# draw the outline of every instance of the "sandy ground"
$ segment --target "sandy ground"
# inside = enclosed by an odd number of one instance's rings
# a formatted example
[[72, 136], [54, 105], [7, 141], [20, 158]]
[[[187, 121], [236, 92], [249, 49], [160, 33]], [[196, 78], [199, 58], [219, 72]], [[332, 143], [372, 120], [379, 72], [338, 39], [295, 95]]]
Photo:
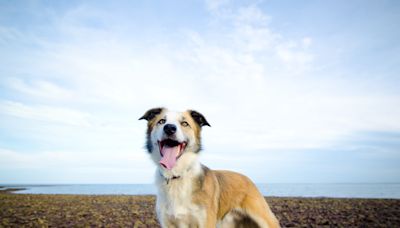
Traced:
[[[99, 196], [77, 195], [50, 195], [12, 194], [2, 191], [0, 195], [0, 227], [84, 227], [159, 227], [154, 210], [155, 196], [131, 196], [119, 195]], [[368, 199], [343, 199], [321, 198], [295, 198], [265, 197], [283, 227], [400, 227], [400, 200]]]

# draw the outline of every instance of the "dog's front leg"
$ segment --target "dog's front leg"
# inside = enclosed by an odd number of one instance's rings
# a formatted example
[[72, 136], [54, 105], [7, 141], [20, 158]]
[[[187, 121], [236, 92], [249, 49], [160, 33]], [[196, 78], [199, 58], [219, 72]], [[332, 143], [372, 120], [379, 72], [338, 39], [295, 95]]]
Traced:
[[172, 218], [164, 214], [164, 215], [159, 217], [159, 221], [162, 228], [180, 228], [187, 227], [187, 225], [182, 224], [179, 220], [175, 219]]
[[216, 213], [207, 213], [206, 219], [205, 223], [203, 227], [208, 228], [215, 228], [217, 223]]

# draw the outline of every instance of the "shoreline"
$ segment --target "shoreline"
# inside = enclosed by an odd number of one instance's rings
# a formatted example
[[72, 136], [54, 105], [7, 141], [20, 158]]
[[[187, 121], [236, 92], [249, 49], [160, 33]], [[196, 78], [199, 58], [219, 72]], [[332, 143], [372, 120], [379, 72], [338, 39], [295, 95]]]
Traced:
[[[0, 186], [0, 194], [4, 194], [27, 195], [53, 195], [58, 196], [56, 195], [63, 196], [98, 196], [155, 196], [157, 195], [151, 193], [147, 194], [77, 194], [73, 193], [69, 194], [63, 193], [18, 193], [18, 191], [28, 190], [27, 189], [29, 188], [19, 187], [14, 187]], [[281, 198], [304, 199], [337, 199], [348, 200], [352, 199], [357, 200], [396, 200], [400, 201], [400, 198], [393, 198], [363, 197], [343, 197], [321, 196], [265, 196], [265, 195], [262, 197], [267, 198]]]
[[[155, 213], [155, 195], [68, 195], [46, 194], [15, 194], [9, 189], [1, 189], [0, 194], [0, 227], [19, 226], [100, 226], [159, 227]], [[300, 197], [264, 197], [268, 203], [283, 227], [299, 227], [303, 226], [320, 227], [342, 226], [347, 227], [353, 226], [360, 227], [400, 227], [400, 199], [372, 199], [350, 198], [334, 198], [318, 197], [314, 198]]]
[[[10, 188], [2, 186], [0, 186], [0, 194], [16, 194], [17, 190], [18, 191], [26, 190], [28, 188]], [[3, 188], [5, 189], [2, 189]]]
[[[386, 184], [378, 183], [349, 183], [337, 184], [333, 183], [310, 184], [306, 183], [294, 184], [284, 184], [259, 184], [258, 188], [263, 195], [269, 197], [295, 197], [318, 198], [322, 197], [331, 198], [349, 198], [372, 199], [400, 199], [400, 183], [390, 183]], [[129, 195], [141, 195], [156, 194], [157, 190], [155, 184], [56, 184], [52, 185], [48, 184], [0, 184], [5, 188], [26, 188], [26, 190], [14, 192], [17, 194], [68, 194], [91, 195], [116, 195], [120, 194]]]

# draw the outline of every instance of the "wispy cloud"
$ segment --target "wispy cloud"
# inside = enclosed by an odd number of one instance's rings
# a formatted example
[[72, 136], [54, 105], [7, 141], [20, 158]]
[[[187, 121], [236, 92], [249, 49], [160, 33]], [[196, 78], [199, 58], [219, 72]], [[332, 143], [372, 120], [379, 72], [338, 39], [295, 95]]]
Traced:
[[38, 105], [34, 106], [30, 105], [26, 105], [16, 102], [7, 101], [0, 103], [0, 112], [9, 115], [33, 120], [37, 121], [52, 122], [70, 125], [73, 125], [77, 127], [90, 126], [89, 117], [90, 119], [90, 114], [75, 110], [59, 107]]
[[[148, 156], [144, 153], [134, 153], [131, 151], [117, 151], [113, 152], [105, 151], [43, 151], [36, 153], [22, 153], [15, 151], [3, 149], [0, 149], [1, 165], [2, 168], [34, 169], [40, 168], [42, 169], [53, 168], [93, 168], [104, 167], [109, 169], [114, 168], [132, 168], [130, 169], [139, 168], [144, 169], [150, 162], [143, 162]], [[79, 155], [79, 159], [75, 158]]]
[[19, 78], [10, 78], [7, 82], [8, 86], [12, 89], [16, 90], [16, 91], [25, 95], [35, 97], [39, 99], [50, 100], [56, 99], [57, 100], [65, 100], [74, 98], [73, 92], [63, 87], [53, 83], [49, 81], [38, 79], [40, 80], [34, 80], [29, 84], [25, 81]]
[[[151, 183], [154, 175], [153, 169], [147, 169], [152, 166], [150, 160], [145, 153], [135, 153], [131, 151], [122, 152], [120, 151], [60, 151], [44, 151], [36, 153], [25, 153], [4, 149], [0, 149], [0, 177], [3, 183], [15, 184], [28, 183], [86, 183], [132, 183], [136, 182], [143, 183]], [[29, 175], [28, 179], [23, 177]], [[128, 175], [132, 178], [127, 179]]]

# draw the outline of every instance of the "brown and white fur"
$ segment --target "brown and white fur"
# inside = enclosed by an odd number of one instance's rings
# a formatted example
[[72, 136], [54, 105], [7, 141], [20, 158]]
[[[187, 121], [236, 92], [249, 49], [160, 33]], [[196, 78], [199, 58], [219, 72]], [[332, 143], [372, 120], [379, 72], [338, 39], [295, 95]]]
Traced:
[[[180, 112], [175, 112], [162, 108], [155, 108], [148, 111], [140, 118], [148, 121], [147, 138], [146, 147], [157, 167], [156, 180], [158, 191], [156, 206], [157, 215], [162, 227], [280, 227], [279, 223], [261, 194], [249, 178], [238, 173], [227, 171], [212, 170], [202, 165], [198, 160], [198, 154], [201, 149], [201, 127], [210, 125], [201, 113], [191, 110]], [[164, 158], [164, 156], [172, 156], [172, 158]]]

